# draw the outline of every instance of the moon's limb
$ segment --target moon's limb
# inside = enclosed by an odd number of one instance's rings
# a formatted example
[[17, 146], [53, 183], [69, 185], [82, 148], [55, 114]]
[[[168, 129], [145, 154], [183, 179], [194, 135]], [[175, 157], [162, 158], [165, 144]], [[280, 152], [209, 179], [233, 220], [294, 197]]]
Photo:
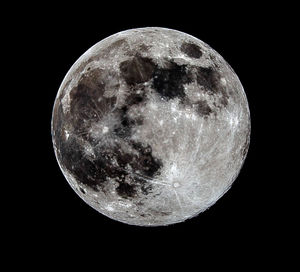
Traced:
[[245, 93], [237, 75], [222, 57], [205, 43], [187, 34], [175, 30], [160, 28], [141, 28], [121, 32], [111, 36], [93, 46], [76, 61], [67, 74], [60, 87], [55, 102], [52, 121], [52, 134], [55, 153], [60, 167], [70, 185], [84, 201], [101, 213], [113, 219], [130, 224], [148, 226], [167, 225], [183, 221], [200, 213], [215, 203], [230, 187], [240, 171], [248, 150], [250, 137], [250, 113]]

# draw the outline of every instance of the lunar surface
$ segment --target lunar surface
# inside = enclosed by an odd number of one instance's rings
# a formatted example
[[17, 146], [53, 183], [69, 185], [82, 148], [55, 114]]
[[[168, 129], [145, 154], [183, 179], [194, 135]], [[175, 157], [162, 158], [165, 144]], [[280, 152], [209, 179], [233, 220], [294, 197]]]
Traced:
[[97, 43], [82, 55], [69, 70], [60, 87], [54, 105], [52, 120], [52, 135], [55, 154], [60, 167], [69, 184], [86, 203], [104, 215], [124, 223], [143, 226], [157, 226], [177, 223], [196, 216], [214, 204], [230, 187], [236, 178], [244, 162], [248, 149], [250, 137], [250, 115], [246, 96], [237, 75], [225, 60], [209, 46], [197, 38], [175, 30], [153, 27], [127, 30], [113, 35]]

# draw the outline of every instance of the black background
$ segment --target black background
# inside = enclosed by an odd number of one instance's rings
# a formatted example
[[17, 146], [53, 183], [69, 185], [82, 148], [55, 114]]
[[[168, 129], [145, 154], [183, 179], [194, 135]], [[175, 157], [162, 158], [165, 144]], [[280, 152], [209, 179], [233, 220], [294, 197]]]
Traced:
[[[20, 185], [26, 192], [25, 200], [17, 207], [24, 207], [18, 214], [15, 226], [22, 239], [18, 245], [24, 252], [33, 247], [32, 255], [46, 261], [51, 255], [79, 265], [91, 262], [102, 264], [113, 258], [113, 265], [119, 264], [130, 269], [138, 261], [142, 261], [145, 267], [154, 266], [160, 263], [196, 263], [199, 269], [202, 263], [209, 257], [213, 259], [212, 267], [219, 263], [230, 266], [238, 259], [255, 266], [262, 262], [269, 264], [268, 253], [277, 251], [278, 245], [284, 238], [279, 229], [283, 212], [273, 192], [273, 188], [278, 186], [279, 174], [273, 173], [277, 166], [272, 162], [275, 156], [274, 145], [275, 140], [269, 136], [275, 122], [271, 117], [278, 86], [274, 87], [274, 59], [279, 50], [274, 37], [285, 35], [280, 15], [286, 11], [273, 5], [265, 7], [257, 4], [239, 4], [223, 7], [216, 3], [206, 6], [200, 2], [181, 2], [173, 3], [153, 2], [96, 4], [75, 3], [63, 7], [50, 5], [36, 6], [26, 6], [26, 12], [19, 17], [19, 25], [14, 32], [23, 43], [22, 51], [27, 53], [19, 55], [24, 59], [26, 74], [22, 85], [30, 89], [30, 101], [26, 103], [25, 118], [31, 122], [24, 127], [29, 142], [24, 151], [23, 161], [29, 160], [22, 174], [27, 182]], [[65, 75], [73, 63], [90, 47], [107, 36], [126, 29], [148, 26], [155, 26], [171, 28], [188, 33], [204, 41], [221, 54], [237, 73], [244, 87], [250, 107], [252, 126], [250, 147], [246, 161], [238, 177], [229, 191], [212, 207], [197, 217], [182, 223], [164, 227], [140, 227], [128, 225], [114, 221], [98, 213], [83, 202], [73, 191], [66, 181], [57, 164], [52, 145], [50, 124], [53, 104], [59, 87]], [[222, 256], [227, 257], [227, 261], [222, 261]], [[282, 117], [278, 113], [277, 122]], [[70, 252], [72, 257], [66, 257]]]

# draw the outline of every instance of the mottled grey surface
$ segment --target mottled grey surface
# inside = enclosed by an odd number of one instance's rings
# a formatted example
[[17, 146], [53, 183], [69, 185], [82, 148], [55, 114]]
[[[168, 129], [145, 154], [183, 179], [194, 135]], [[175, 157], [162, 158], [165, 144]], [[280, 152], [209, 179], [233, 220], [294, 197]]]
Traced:
[[155, 226], [176, 223], [196, 215], [211, 206], [228, 190], [240, 171], [248, 150], [250, 134], [250, 115], [246, 97], [242, 86], [237, 76], [232, 69], [217, 52], [201, 41], [187, 34], [173, 30], [161, 28], [142, 28], [120, 32], [101, 41], [84, 53], [70, 69], [61, 85], [56, 98], [53, 111], [52, 128], [53, 142], [56, 156], [61, 169], [69, 183], [79, 196], [91, 206], [103, 214], [116, 220], [130, 224]]

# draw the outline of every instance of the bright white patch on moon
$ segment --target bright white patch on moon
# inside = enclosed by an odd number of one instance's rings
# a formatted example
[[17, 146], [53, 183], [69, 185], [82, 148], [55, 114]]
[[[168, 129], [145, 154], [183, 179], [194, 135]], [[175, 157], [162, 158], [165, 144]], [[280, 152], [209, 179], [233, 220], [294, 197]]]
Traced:
[[239, 79], [227, 62], [215, 51], [199, 39], [178, 31], [164, 28], [151, 27], [124, 31], [111, 36], [97, 43], [81, 56], [71, 68], [61, 84], [54, 105], [52, 121], [52, 134], [55, 153], [60, 167], [69, 184], [85, 202], [101, 213], [115, 220], [129, 224], [145, 226], [157, 226], [178, 223], [195, 216], [215, 203], [230, 187], [238, 175], [247, 154], [250, 138], [250, 115], [247, 99]]

